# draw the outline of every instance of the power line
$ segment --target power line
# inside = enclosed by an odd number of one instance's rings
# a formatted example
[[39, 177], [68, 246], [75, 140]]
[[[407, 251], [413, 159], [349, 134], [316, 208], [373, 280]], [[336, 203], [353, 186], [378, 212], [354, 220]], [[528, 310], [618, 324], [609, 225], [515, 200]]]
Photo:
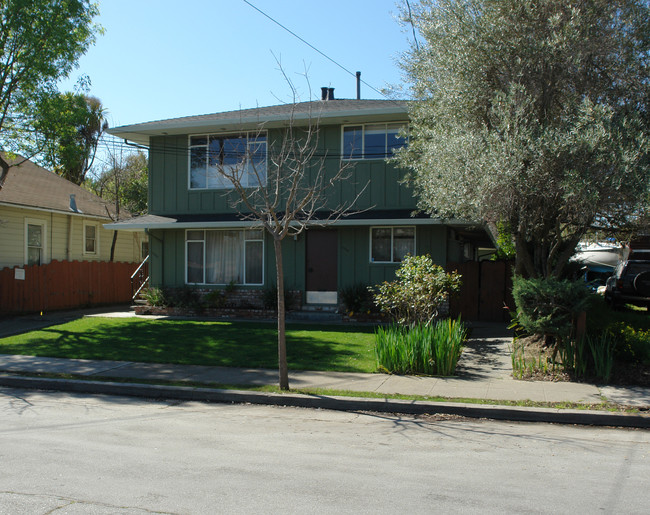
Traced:
[[[357, 75], [326, 54], [284, 25], [257, 7], [247, 0], [241, 0], [245, 3], [258, 12], [283, 29], [318, 53], [350, 75], [356, 78]], [[377, 93], [388, 99], [387, 95], [362, 79], [359, 79], [362, 83]]]

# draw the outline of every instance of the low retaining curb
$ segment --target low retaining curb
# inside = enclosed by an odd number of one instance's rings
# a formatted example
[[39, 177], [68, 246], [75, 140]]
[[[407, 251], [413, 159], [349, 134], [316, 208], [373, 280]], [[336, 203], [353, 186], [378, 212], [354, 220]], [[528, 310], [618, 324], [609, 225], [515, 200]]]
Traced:
[[437, 402], [371, 398], [286, 394], [189, 387], [58, 379], [37, 378], [0, 374], [0, 386], [31, 389], [138, 397], [150, 399], [167, 399], [222, 403], [243, 403], [350, 411], [370, 411], [406, 414], [448, 414], [474, 418], [483, 418], [499, 420], [639, 428], [650, 428], [650, 415], [584, 410], [487, 405], [447, 402]]

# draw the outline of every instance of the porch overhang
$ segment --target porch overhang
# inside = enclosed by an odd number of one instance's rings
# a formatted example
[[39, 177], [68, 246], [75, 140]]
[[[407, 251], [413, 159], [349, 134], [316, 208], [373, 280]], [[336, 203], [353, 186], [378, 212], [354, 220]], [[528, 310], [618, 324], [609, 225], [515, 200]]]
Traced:
[[[306, 222], [306, 226], [321, 227], [383, 226], [444, 225], [458, 231], [476, 231], [488, 234], [483, 223], [453, 219], [444, 219], [434, 218], [422, 213], [414, 214], [409, 210], [371, 210], [338, 217], [330, 212], [320, 212]], [[259, 221], [246, 219], [244, 215], [233, 213], [229, 214], [184, 214], [163, 216], [159, 215], [146, 215], [119, 222], [104, 224], [105, 228], [111, 230], [136, 231], [149, 230], [250, 228], [262, 226]], [[293, 225], [298, 226], [301, 222], [295, 221]]]

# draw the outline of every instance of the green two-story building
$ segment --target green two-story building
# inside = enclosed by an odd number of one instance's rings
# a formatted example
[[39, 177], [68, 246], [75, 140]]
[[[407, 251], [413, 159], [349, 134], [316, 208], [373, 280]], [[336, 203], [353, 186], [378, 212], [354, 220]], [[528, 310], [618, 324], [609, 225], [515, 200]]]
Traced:
[[[485, 231], [474, 224], [439, 220], [423, 214], [415, 214], [416, 200], [410, 187], [404, 183], [405, 171], [389, 160], [395, 150], [407, 144], [408, 113], [405, 101], [333, 99], [331, 89], [323, 94], [323, 100], [187, 117], [124, 126], [108, 130], [113, 135], [149, 148], [149, 214], [110, 227], [126, 230], [147, 230], [150, 243], [150, 285], [162, 287], [192, 286], [204, 290], [234, 285], [238, 288], [258, 292], [275, 284], [275, 262], [272, 239], [246, 212], [245, 206], [232, 206], [237, 194], [220, 170], [240, 165], [240, 184], [251, 189], [262, 187], [276, 170], [275, 148], [280, 148], [288, 128], [318, 130], [314, 166], [325, 167], [326, 175], [335, 176], [342, 166], [346, 169], [345, 179], [331, 186], [321, 210], [299, 235], [282, 241], [286, 289], [300, 292], [301, 305], [337, 305], [340, 289], [361, 283], [371, 286], [391, 279], [405, 254], [430, 254], [439, 265], [477, 258], [480, 247], [492, 246]], [[326, 225], [322, 221], [341, 205], [348, 208], [347, 216], [331, 218]]]

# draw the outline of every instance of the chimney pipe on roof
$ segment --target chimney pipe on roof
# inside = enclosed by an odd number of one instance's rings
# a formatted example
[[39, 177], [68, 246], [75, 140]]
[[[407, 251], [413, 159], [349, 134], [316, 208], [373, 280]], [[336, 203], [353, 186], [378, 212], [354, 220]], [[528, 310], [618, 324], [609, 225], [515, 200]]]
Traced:
[[321, 88], [321, 100], [325, 101], [330, 100], [334, 100], [334, 88], [322, 87]]
[[357, 83], [356, 81], [357, 89], [357, 100], [360, 100], [361, 98], [361, 73], [362, 72], [358, 71], [356, 73], [356, 77]]

